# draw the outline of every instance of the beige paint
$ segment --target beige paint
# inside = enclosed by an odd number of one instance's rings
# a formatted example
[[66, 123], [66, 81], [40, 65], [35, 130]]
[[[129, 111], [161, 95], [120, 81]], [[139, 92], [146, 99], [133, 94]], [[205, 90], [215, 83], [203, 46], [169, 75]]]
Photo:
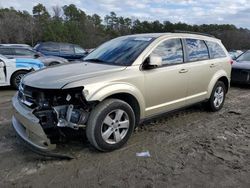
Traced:
[[[88, 92], [86, 99], [89, 101], [101, 101], [111, 95], [118, 93], [128, 93], [134, 96], [139, 101], [141, 112], [141, 119], [149, 117], [159, 113], [169, 111], [195, 103], [202, 101], [209, 98], [213, 88], [218, 79], [224, 76], [226, 76], [229, 82], [231, 71], [230, 58], [226, 50], [219, 40], [214, 38], [204, 36], [189, 34], [167, 34], [158, 38], [151, 44], [144, 51], [135, 61], [132, 66], [128, 67], [124, 70], [113, 74], [89, 79], [85, 81], [82, 84]], [[173, 38], [192, 38], [216, 42], [221, 45], [228, 57], [187, 63], [177, 65], [161, 67], [149, 70], [142, 70], [141, 66], [144, 61], [159, 44], [164, 41]], [[179, 72], [184, 69], [188, 72], [183, 73]], [[67, 87], [71, 87], [70, 83]]]
[[[160, 113], [169, 111], [205, 100], [209, 98], [216, 82], [222, 77], [226, 77], [229, 82], [231, 71], [230, 58], [226, 50], [218, 39], [202, 36], [190, 34], [178, 34], [169, 33], [165, 34], [153, 34], [151, 35], [159, 37], [147, 47], [135, 61], [132, 66], [126, 67], [120, 67], [116, 66], [111, 68], [103, 65], [91, 65], [92, 72], [88, 73], [88, 69], [80, 64], [73, 64], [66, 66], [69, 68], [80, 69], [82, 75], [73, 75], [68, 69], [66, 71], [64, 66], [59, 67], [49, 68], [46, 72], [48, 78], [43, 80], [44, 75], [43, 71], [39, 71], [27, 77], [24, 82], [35, 85], [34, 87], [43, 88], [42, 86], [48, 86], [45, 88], [59, 88], [68, 89], [81, 86], [85, 86], [83, 93], [87, 101], [102, 101], [113, 94], [126, 93], [134, 96], [140, 105], [140, 119], [147, 118]], [[151, 52], [162, 42], [174, 38], [191, 38], [217, 42], [221, 45], [228, 57], [216, 59], [192, 62], [169, 66], [159, 67], [149, 70], [143, 70], [141, 66], [146, 58], [150, 56]], [[24, 140], [40, 150], [45, 151], [54, 149], [55, 145], [51, 144], [40, 124], [38, 118], [33, 115], [33, 111], [21, 103], [16, 96], [13, 98], [14, 116], [12, 122], [16, 131]], [[59, 79], [54, 79], [49, 82], [50, 75]], [[66, 72], [68, 76], [65, 77]], [[56, 72], [58, 75], [54, 75]], [[150, 36], [151, 34], [145, 35]]]

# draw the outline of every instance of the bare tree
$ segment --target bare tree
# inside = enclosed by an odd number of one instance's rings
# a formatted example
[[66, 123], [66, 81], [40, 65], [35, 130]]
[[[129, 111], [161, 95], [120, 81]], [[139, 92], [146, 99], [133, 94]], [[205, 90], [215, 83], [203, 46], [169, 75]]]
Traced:
[[52, 7], [53, 11], [53, 17], [56, 19], [60, 19], [62, 15], [62, 8], [61, 7], [57, 5], [58, 6], [54, 6]]

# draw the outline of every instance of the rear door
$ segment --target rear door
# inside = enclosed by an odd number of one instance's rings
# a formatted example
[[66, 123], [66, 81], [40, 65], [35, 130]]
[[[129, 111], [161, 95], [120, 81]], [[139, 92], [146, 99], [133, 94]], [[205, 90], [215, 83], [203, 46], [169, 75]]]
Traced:
[[187, 80], [188, 74], [183, 68], [184, 56], [182, 43], [180, 39], [168, 39], [159, 44], [152, 52], [150, 55], [156, 55], [162, 57], [163, 65], [154, 69], [144, 70], [145, 84], [146, 111], [146, 116], [149, 116], [171, 110], [181, 107], [185, 106], [185, 98], [187, 95]]
[[188, 38], [184, 40], [184, 41], [186, 48], [185, 47], [186, 55], [186, 68], [189, 72], [188, 83], [188, 91], [187, 104], [190, 104], [204, 100], [207, 94], [208, 86], [213, 76], [216, 71], [216, 65], [211, 62], [209, 56], [209, 52], [207, 44], [203, 40]]

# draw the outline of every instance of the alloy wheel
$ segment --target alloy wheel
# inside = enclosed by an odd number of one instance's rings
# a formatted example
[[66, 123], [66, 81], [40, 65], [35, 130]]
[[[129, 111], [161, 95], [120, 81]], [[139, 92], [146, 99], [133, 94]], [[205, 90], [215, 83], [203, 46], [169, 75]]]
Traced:
[[109, 113], [104, 119], [102, 123], [101, 133], [103, 140], [107, 143], [112, 144], [116, 144], [120, 142], [127, 134], [129, 129], [130, 124], [128, 115], [124, 110], [118, 109]]
[[214, 94], [214, 100], [213, 102], [215, 107], [218, 108], [221, 106], [224, 100], [224, 91], [222, 87], [220, 86], [218, 86], [215, 91]]

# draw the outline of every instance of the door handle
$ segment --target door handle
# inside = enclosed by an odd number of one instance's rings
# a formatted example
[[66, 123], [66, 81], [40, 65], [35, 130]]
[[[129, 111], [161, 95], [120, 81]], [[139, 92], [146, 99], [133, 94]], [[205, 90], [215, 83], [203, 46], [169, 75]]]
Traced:
[[216, 67], [218, 65], [214, 64], [210, 64], [210, 68]]
[[182, 69], [178, 72], [181, 73], [187, 73], [189, 71], [186, 69]]

